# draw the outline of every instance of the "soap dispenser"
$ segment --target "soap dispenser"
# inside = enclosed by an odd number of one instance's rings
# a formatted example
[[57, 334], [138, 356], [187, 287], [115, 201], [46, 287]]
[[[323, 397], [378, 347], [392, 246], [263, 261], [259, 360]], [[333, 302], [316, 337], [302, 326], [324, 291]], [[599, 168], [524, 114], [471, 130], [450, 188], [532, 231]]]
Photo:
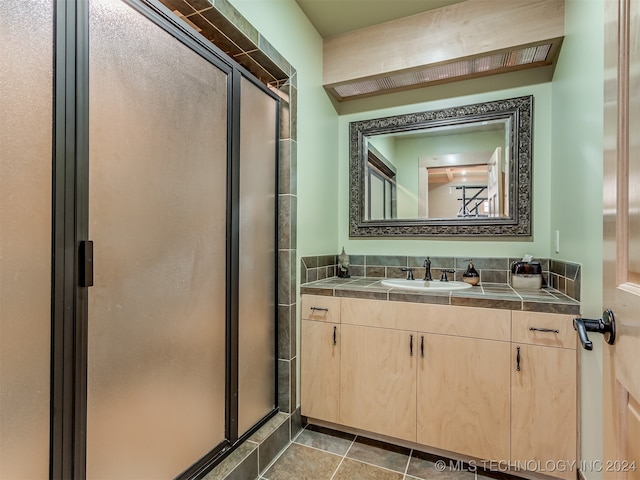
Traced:
[[478, 285], [480, 278], [479, 274], [474, 267], [471, 259], [467, 260], [469, 262], [467, 270], [463, 274], [463, 281], [473, 286]]

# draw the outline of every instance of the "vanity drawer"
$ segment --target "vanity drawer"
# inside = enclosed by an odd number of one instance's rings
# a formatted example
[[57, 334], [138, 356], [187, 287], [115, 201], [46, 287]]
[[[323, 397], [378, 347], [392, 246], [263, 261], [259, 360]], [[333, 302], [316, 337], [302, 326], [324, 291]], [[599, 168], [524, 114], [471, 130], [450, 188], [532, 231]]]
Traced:
[[340, 298], [338, 297], [310, 295], [303, 295], [301, 303], [301, 318], [304, 320], [310, 320], [336, 323], [340, 323]]
[[573, 316], [556, 314], [534, 312], [516, 311], [512, 311], [512, 341], [516, 343], [522, 343], [565, 348], [576, 349], [577, 341], [576, 339], [577, 335], [573, 328]]
[[342, 323], [347, 324], [447, 335], [504, 341], [510, 341], [511, 314], [509, 310], [403, 302], [371, 300], [366, 299], [342, 298], [341, 311]]

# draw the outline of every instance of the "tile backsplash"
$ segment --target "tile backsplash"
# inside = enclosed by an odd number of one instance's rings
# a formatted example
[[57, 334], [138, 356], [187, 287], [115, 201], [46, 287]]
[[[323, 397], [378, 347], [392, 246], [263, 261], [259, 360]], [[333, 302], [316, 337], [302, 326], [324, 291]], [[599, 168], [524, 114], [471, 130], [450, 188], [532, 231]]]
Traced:
[[[407, 273], [400, 270], [404, 267], [415, 268], [414, 275], [416, 279], [423, 278], [425, 273], [424, 262], [426, 257], [387, 255], [361, 255], [349, 254], [350, 260], [349, 275], [354, 276], [360, 276], [384, 278], [405, 278]], [[576, 300], [580, 301], [581, 269], [579, 264], [571, 263], [553, 259], [543, 258], [532, 259], [541, 263], [543, 274], [543, 286], [549, 286]], [[477, 257], [472, 259], [475, 269], [479, 272], [481, 282], [488, 283], [510, 283], [511, 278], [511, 264], [521, 258], [507, 257]], [[337, 255], [301, 256], [301, 284], [333, 277], [337, 272]], [[469, 257], [429, 257], [431, 262], [431, 270], [433, 279], [439, 279], [442, 269], [455, 269], [454, 280], [461, 280], [469, 262]]]

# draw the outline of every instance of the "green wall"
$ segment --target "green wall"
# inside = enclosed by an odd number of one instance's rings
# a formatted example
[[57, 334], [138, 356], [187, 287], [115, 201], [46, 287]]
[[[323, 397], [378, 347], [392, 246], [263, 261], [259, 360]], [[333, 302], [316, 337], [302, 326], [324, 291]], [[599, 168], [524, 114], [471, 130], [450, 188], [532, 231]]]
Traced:
[[[551, 200], [552, 206], [550, 222], [552, 257], [558, 258], [582, 264], [582, 315], [591, 318], [599, 318], [602, 313], [602, 255], [603, 127], [603, 86], [604, 0], [566, 0], [566, 35], [552, 85], [552, 132], [552, 139]], [[590, 335], [595, 347], [592, 352], [582, 350], [581, 365], [581, 438], [582, 460], [602, 460], [602, 344], [600, 335]], [[560, 233], [560, 253], [555, 253], [554, 233], [557, 229]], [[601, 478], [601, 473], [586, 471], [585, 475], [589, 480]]]
[[229, 0], [232, 4], [297, 71], [297, 193], [297, 227], [298, 256], [334, 253], [338, 250], [336, 213], [339, 209], [337, 193], [338, 186], [337, 175], [337, 114], [322, 86], [322, 40], [294, 0]]

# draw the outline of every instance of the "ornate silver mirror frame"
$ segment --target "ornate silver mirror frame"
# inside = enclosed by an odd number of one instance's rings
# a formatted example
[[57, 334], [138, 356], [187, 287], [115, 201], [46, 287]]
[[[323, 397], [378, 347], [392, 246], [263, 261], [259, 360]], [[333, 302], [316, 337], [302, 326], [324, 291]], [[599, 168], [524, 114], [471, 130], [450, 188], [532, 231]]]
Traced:
[[[444, 109], [359, 121], [350, 123], [349, 236], [355, 237], [465, 236], [472, 237], [505, 236], [514, 237], [531, 236], [532, 207], [532, 147], [533, 95]], [[514, 160], [509, 164], [509, 213], [508, 217], [468, 218], [401, 219], [369, 220], [365, 216], [366, 188], [366, 172], [368, 161], [367, 138], [373, 135], [380, 135], [395, 132], [406, 132], [451, 126], [468, 126], [473, 123], [493, 121], [506, 118], [511, 129], [510, 134], [509, 157]]]

